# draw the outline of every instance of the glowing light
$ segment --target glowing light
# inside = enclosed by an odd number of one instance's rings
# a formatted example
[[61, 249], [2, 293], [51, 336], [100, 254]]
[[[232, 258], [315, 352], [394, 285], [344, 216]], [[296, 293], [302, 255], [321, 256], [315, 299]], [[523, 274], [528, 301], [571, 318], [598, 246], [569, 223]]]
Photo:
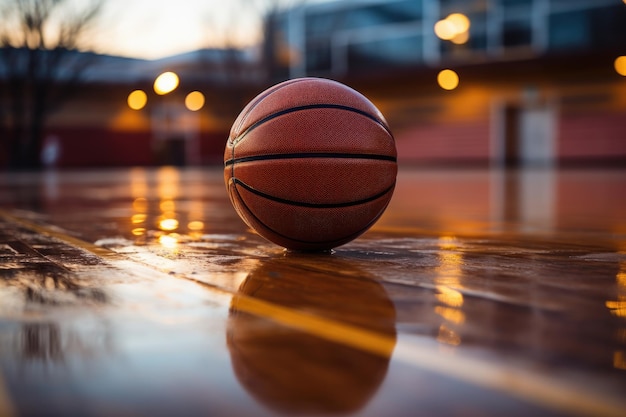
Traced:
[[176, 234], [166, 234], [168, 235], [163, 235], [158, 238], [159, 242], [162, 246], [167, 248], [172, 249], [176, 248], [178, 244], [178, 235]]
[[168, 231], [176, 230], [177, 229], [179, 224], [178, 220], [171, 218], [165, 218], [167, 219], [162, 219], [159, 223], [159, 227], [161, 230]]
[[173, 72], [164, 72], [158, 76], [155, 80], [154, 85], [154, 90], [157, 94], [162, 95], [167, 94], [173, 91], [178, 87], [179, 83], [179, 77]]
[[163, 200], [159, 205], [161, 211], [166, 212], [170, 212], [175, 211], [175, 202], [172, 200]]
[[454, 71], [449, 69], [445, 69], [440, 71], [437, 77], [438, 85], [443, 89], [447, 90], [451, 90], [456, 89], [459, 83], [459, 79], [458, 74]]
[[457, 33], [454, 24], [446, 19], [437, 21], [434, 27], [435, 34], [441, 39], [444, 40], [451, 40]]
[[140, 90], [136, 90], [131, 92], [128, 96], [127, 101], [129, 107], [134, 110], [139, 110], [145, 107], [147, 103], [147, 95], [144, 91]]
[[448, 287], [440, 285], [435, 288], [439, 291], [439, 294], [436, 294], [436, 298], [441, 302], [449, 306], [454, 307], [461, 307], [463, 304], [463, 295], [458, 291]]
[[469, 31], [465, 31], [454, 36], [451, 40], [452, 43], [459, 45], [467, 43], [469, 39]]
[[437, 306], [435, 309], [435, 313], [441, 316], [446, 320], [453, 323], [458, 324], [463, 324], [465, 321], [465, 314], [461, 311], [455, 308]]
[[158, 169], [157, 174], [157, 193], [159, 197], [164, 200], [169, 200], [173, 199], [177, 197], [179, 193], [179, 171], [175, 168], [170, 166], [166, 166]]
[[141, 212], [145, 212], [147, 209], [147, 199], [142, 197], [137, 197], [133, 202], [133, 209], [136, 211]]
[[142, 227], [138, 228], [136, 228], [132, 229], [131, 233], [135, 236], [141, 236], [145, 234], [146, 233], [146, 229]]
[[612, 314], [618, 317], [626, 318], [626, 300], [621, 300], [619, 301], [607, 301], [605, 304]]
[[[130, 174], [130, 179], [131, 195], [135, 198], [142, 198], [147, 195], [148, 189], [147, 182], [146, 173], [145, 169], [136, 167], [131, 169]], [[145, 197], [143, 200], [145, 201]]]
[[450, 345], [457, 346], [461, 343], [461, 339], [459, 335], [453, 330], [448, 328], [444, 325], [440, 325], [439, 331], [437, 339], [440, 343], [444, 343]]
[[462, 44], [467, 42], [469, 38], [470, 21], [468, 17], [460, 13], [454, 13], [435, 23], [434, 27], [434, 31], [437, 36], [438, 37], [443, 40], [449, 40], [456, 44]]
[[621, 56], [617, 58], [616, 58], [614, 62], [614, 67], [617, 73], [622, 76], [626, 76], [626, 56]]
[[439, 239], [438, 246], [442, 249], [453, 249], [457, 248], [457, 239], [453, 236], [441, 236]]
[[197, 91], [193, 91], [188, 94], [185, 99], [185, 105], [189, 111], [196, 111], [201, 110], [205, 103], [205, 97], [201, 92]]
[[195, 231], [199, 231], [204, 229], [204, 223], [201, 221], [192, 221], [188, 223], [188, 226], [189, 230]]
[[137, 213], [139, 214], [133, 214], [131, 218], [131, 222], [134, 224], [140, 224], [145, 222], [147, 217], [147, 215], [142, 213]]
[[463, 33], [468, 31], [470, 27], [470, 21], [468, 17], [463, 14], [459, 13], [454, 13], [449, 15], [446, 19], [448, 21], [453, 25], [457, 34]]

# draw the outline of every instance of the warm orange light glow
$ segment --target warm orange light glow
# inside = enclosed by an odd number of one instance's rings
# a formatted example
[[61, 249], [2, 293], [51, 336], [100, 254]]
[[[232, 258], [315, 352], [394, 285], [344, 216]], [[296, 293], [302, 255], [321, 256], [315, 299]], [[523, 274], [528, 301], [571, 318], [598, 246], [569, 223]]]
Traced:
[[157, 94], [162, 95], [167, 94], [173, 91], [178, 87], [179, 83], [179, 77], [173, 72], [164, 72], [158, 76], [155, 80], [154, 85], [154, 90]]
[[133, 202], [133, 209], [136, 211], [140, 212], [144, 212], [147, 210], [148, 204], [147, 199], [142, 197], [137, 197]]
[[132, 229], [131, 233], [135, 236], [141, 236], [145, 234], [146, 233], [146, 229], [142, 227], [138, 228], [136, 228]]
[[440, 292], [435, 296], [439, 301], [451, 307], [461, 307], [463, 304], [463, 295], [458, 291], [453, 289], [446, 286], [439, 285], [435, 288]]
[[160, 210], [164, 212], [171, 212], [175, 211], [175, 202], [172, 200], [163, 200], [159, 205]]
[[142, 213], [136, 213], [138, 214], [133, 214], [131, 218], [131, 222], [134, 224], [140, 224], [145, 222], [146, 221], [147, 215]]
[[444, 325], [440, 325], [439, 332], [437, 337], [437, 341], [453, 346], [457, 346], [461, 343], [461, 339], [459, 335], [453, 330], [449, 328]]
[[459, 82], [459, 78], [457, 73], [452, 70], [448, 69], [443, 69], [445, 70], [440, 71], [437, 77], [438, 85], [443, 89], [448, 90], [452, 90], [458, 87]]
[[158, 238], [159, 242], [162, 246], [167, 248], [169, 249], [173, 249], [177, 247], [178, 243], [178, 237], [180, 237], [176, 234], [169, 234], [167, 235], [163, 235]]
[[437, 36], [438, 37], [443, 40], [450, 40], [456, 44], [462, 44], [467, 42], [469, 38], [470, 21], [468, 17], [460, 13], [454, 13], [449, 15], [444, 19], [438, 21], [434, 26], [434, 31]]
[[465, 31], [457, 34], [451, 39], [451, 42], [458, 45], [464, 44], [468, 42], [469, 38], [469, 31]]
[[463, 14], [459, 13], [454, 13], [449, 15], [446, 19], [448, 21], [453, 25], [457, 34], [463, 33], [468, 31], [470, 27], [470, 21], [468, 17]]
[[[135, 167], [131, 169], [130, 174], [130, 180], [131, 194], [134, 198], [139, 199], [143, 202], [143, 207], [146, 207], [147, 203], [146, 199], [144, 197], [147, 195], [148, 191], [146, 172], [144, 168]], [[133, 208], [138, 209], [135, 206], [135, 202], [133, 202]]]
[[165, 166], [158, 169], [157, 174], [157, 195], [164, 200], [171, 200], [177, 197], [180, 191], [179, 186], [180, 178], [179, 180], [180, 173], [175, 167]]
[[618, 317], [626, 318], [626, 299], [623, 299], [619, 301], [607, 301], [605, 304], [612, 314]]
[[177, 229], [179, 224], [178, 220], [177, 220], [173, 218], [166, 218], [159, 221], [159, 227], [161, 230], [168, 231], [176, 230]]
[[454, 249], [458, 247], [457, 239], [453, 236], [440, 236], [439, 239], [438, 246], [442, 249]]
[[201, 92], [197, 91], [193, 91], [188, 94], [185, 99], [185, 106], [191, 111], [198, 111], [204, 106], [205, 102], [205, 97]]
[[204, 223], [201, 221], [192, 221], [188, 223], [188, 228], [193, 231], [199, 231], [204, 229]]
[[443, 317], [444, 319], [457, 325], [465, 323], [465, 314], [461, 311], [459, 309], [448, 307], [437, 306], [435, 309], [435, 313]]
[[140, 90], [135, 90], [130, 93], [127, 99], [128, 106], [134, 110], [139, 110], [145, 107], [147, 103], [147, 95], [144, 91]]
[[446, 19], [437, 21], [434, 27], [435, 34], [441, 39], [444, 40], [451, 40], [457, 33], [454, 24]]
[[614, 67], [617, 73], [622, 76], [626, 76], [626, 56], [621, 56], [617, 58], [616, 58], [614, 62]]

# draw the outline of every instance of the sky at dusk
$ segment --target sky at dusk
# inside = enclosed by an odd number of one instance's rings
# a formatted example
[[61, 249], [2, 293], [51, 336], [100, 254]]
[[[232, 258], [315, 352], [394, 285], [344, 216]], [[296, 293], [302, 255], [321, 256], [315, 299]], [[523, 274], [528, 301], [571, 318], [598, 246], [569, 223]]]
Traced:
[[227, 43], [239, 45], [249, 45], [258, 41], [260, 34], [260, 16], [267, 7], [278, 4], [285, 5], [295, 3], [291, 0], [106, 0], [100, 18], [98, 28], [92, 39], [98, 52], [149, 59], [155, 59], [205, 47], [222, 46]]

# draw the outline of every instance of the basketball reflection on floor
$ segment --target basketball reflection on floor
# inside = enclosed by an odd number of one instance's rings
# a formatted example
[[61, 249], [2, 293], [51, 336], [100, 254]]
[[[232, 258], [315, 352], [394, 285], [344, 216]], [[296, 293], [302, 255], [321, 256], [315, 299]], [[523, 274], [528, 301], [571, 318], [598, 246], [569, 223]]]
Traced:
[[[290, 414], [341, 413], [354, 412], [364, 407], [376, 392], [386, 376], [390, 356], [396, 341], [395, 319], [396, 315], [394, 306], [383, 287], [370, 275], [347, 262], [329, 256], [326, 263], [316, 262], [313, 257], [301, 254], [286, 254], [284, 258], [268, 259], [248, 275], [233, 298], [230, 310], [227, 340], [233, 368], [238, 379], [253, 397], [273, 410]], [[325, 320], [330, 327], [345, 324], [347, 328], [379, 335], [390, 342], [379, 349], [375, 347], [369, 352], [319, 336], [330, 329], [325, 329], [316, 335], [302, 329], [310, 324], [323, 325]], [[251, 302], [273, 311], [263, 316], [250, 313]], [[287, 313], [296, 311], [299, 317], [274, 320], [265, 318], [274, 314], [280, 316], [282, 311]], [[291, 320], [295, 320], [293, 326], [282, 324]]]

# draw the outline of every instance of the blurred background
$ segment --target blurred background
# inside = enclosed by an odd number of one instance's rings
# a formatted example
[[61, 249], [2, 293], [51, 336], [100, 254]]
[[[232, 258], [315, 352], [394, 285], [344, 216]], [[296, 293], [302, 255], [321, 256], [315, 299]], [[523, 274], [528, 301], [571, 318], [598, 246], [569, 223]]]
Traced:
[[336, 79], [366, 94], [385, 114], [395, 134], [401, 164], [460, 166], [626, 166], [626, 0], [203, 0], [0, 0], [0, 169], [175, 165], [192, 166], [221, 163], [228, 131], [237, 114], [250, 99], [270, 85], [290, 78], [312, 76]]

